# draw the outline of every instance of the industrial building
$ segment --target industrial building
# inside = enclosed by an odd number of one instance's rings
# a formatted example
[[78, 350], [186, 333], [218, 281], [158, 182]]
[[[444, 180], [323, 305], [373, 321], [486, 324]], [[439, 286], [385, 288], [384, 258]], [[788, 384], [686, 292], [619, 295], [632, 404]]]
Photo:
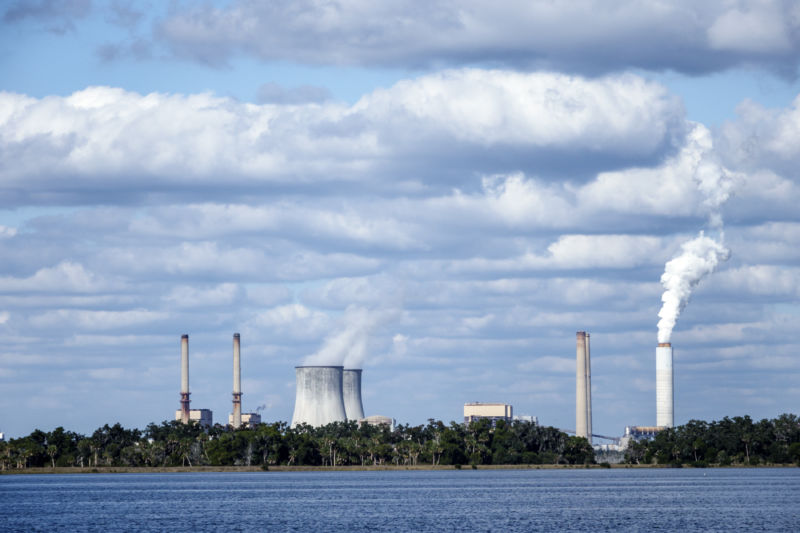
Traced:
[[513, 409], [512, 405], [503, 403], [489, 403], [473, 402], [464, 404], [464, 423], [469, 424], [470, 422], [482, 419], [487, 419], [491, 420], [494, 426], [499, 419], [508, 422], [513, 420]]
[[584, 331], [578, 331], [576, 334], [576, 428], [575, 432], [576, 436], [586, 438], [591, 445], [592, 439], [592, 412], [591, 389], [590, 335]]
[[241, 413], [240, 418], [239, 424], [238, 426], [234, 424], [234, 416], [232, 413], [228, 415], [228, 425], [232, 427], [237, 428], [242, 427], [243, 425], [249, 428], [253, 428], [262, 422], [260, 414], [256, 413]]
[[211, 410], [207, 409], [190, 409], [188, 415], [188, 419], [184, 420], [184, 411], [181, 409], [175, 411], [175, 420], [183, 422], [183, 423], [196, 422], [200, 425], [207, 428], [213, 426], [213, 414]]
[[371, 416], [363, 418], [359, 420], [359, 424], [368, 424], [374, 426], [379, 426], [383, 425], [389, 427], [389, 431], [394, 431], [396, 424], [396, 420], [393, 418], [381, 415], [371, 415]]

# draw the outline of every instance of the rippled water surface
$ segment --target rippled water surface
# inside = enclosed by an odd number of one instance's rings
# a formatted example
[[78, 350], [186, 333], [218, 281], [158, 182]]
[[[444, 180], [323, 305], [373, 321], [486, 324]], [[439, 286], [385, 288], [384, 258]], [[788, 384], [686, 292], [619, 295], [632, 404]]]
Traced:
[[594, 531], [800, 531], [800, 469], [766, 469], [463, 470], [430, 471], [209, 473], [153, 474], [14, 475], [0, 476], [0, 531], [500, 531], [511, 532], [569, 530]]

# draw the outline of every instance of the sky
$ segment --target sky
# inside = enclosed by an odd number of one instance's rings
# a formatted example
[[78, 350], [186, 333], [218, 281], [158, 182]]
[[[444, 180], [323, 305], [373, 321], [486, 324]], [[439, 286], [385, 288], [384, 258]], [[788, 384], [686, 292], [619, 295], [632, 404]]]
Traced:
[[107, 423], [139, 428], [173, 418], [179, 403], [181, 334], [189, 334], [192, 408], [210, 408], [222, 423], [231, 409], [233, 332], [242, 334], [243, 411], [259, 411], [265, 421], [290, 421], [294, 404], [294, 367], [305, 363], [362, 366], [364, 410], [416, 425], [433, 419], [460, 421], [464, 402], [504, 402], [550, 426], [575, 428], [575, 332], [591, 333], [593, 428], [598, 435], [621, 435], [626, 425], [655, 425], [655, 349], [664, 312], [674, 350], [675, 423], [745, 415], [758, 419], [797, 411], [800, 404], [800, 175], [800, 4], [787, 0], [722, 0], [714, 2], [637, 0], [372, 2], [357, 0], [231, 1], [5, 0], [0, 5], [0, 428], [11, 438], [60, 426], [86, 434]]

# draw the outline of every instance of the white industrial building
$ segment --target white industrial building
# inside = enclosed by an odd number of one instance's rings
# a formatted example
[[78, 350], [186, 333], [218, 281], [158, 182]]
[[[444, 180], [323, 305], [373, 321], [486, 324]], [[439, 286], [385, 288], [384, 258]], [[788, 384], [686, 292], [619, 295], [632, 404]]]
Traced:
[[213, 426], [213, 414], [211, 410], [207, 409], [190, 409], [188, 412], [188, 420], [184, 420], [184, 412], [180, 409], [175, 411], [175, 421], [183, 421], [184, 423], [195, 422], [199, 423], [202, 426], [207, 428]]
[[513, 405], [502, 403], [489, 403], [473, 402], [464, 404], [464, 423], [469, 424], [470, 422], [482, 419], [487, 419], [491, 420], [494, 426], [498, 420], [503, 420], [508, 422], [513, 420]]

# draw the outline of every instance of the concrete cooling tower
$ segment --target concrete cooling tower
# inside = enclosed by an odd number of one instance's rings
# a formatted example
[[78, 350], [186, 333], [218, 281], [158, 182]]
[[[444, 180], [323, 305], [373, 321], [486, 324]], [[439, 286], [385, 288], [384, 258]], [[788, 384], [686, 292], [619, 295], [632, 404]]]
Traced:
[[296, 371], [296, 394], [295, 407], [291, 425], [293, 427], [303, 423], [313, 426], [322, 426], [334, 422], [341, 422], [347, 419], [343, 397], [343, 376], [344, 372], [342, 366], [297, 366]]
[[345, 369], [343, 372], [343, 398], [347, 420], [357, 421], [364, 418], [364, 414], [361, 393], [361, 383], [362, 369]]

